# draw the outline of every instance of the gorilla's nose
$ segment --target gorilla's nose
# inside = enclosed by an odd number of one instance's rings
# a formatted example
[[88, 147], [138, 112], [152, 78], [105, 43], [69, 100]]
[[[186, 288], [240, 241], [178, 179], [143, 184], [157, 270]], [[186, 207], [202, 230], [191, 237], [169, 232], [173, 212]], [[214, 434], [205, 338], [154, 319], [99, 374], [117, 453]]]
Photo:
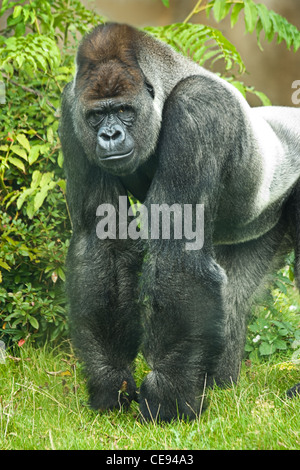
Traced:
[[115, 126], [102, 128], [98, 135], [98, 142], [101, 148], [107, 150], [113, 150], [117, 148], [122, 144], [125, 139], [125, 133], [121, 125], [116, 124]]

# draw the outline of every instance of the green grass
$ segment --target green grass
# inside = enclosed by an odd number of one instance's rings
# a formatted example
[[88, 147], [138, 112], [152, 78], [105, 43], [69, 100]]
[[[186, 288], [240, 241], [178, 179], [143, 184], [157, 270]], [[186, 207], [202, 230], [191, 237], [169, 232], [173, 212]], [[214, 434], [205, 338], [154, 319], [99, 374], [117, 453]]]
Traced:
[[[202, 417], [190, 423], [180, 422], [161, 425], [153, 423], [145, 425], [141, 422], [137, 404], [133, 403], [128, 412], [115, 412], [96, 413], [87, 407], [87, 397], [84, 378], [74, 357], [68, 348], [50, 349], [46, 347], [38, 350], [24, 344], [19, 358], [7, 357], [5, 363], [0, 365], [0, 449], [103, 449], [107, 450], [136, 449], [166, 450], [177, 449], [300, 449], [300, 399], [289, 400], [284, 397], [285, 390], [299, 381], [299, 368], [288, 363], [265, 363], [243, 368], [240, 381], [238, 385], [226, 390], [216, 389], [207, 393], [210, 404]], [[145, 370], [142, 360], [138, 359], [138, 381]]]

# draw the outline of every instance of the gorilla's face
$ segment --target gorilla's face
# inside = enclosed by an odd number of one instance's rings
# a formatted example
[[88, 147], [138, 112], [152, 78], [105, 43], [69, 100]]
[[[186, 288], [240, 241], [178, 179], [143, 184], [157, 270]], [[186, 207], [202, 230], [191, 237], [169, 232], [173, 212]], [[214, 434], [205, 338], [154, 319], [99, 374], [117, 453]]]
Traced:
[[100, 163], [100, 161], [104, 162], [116, 160], [130, 159], [134, 152], [134, 142], [133, 137], [130, 133], [130, 128], [134, 125], [136, 117], [136, 110], [130, 105], [125, 106], [121, 103], [110, 101], [101, 106], [94, 108], [87, 114], [86, 118], [91, 127], [97, 131], [96, 155]]
[[154, 150], [157, 142], [161, 118], [157, 113], [153, 104], [154, 96], [154, 90], [152, 86], [145, 78], [139, 66], [126, 66], [116, 58], [107, 62], [98, 64], [86, 63], [78, 69], [74, 88], [76, 100], [74, 105], [77, 118], [75, 124], [75, 131], [91, 163], [101, 167], [110, 173], [122, 176], [132, 173], [141, 165]]

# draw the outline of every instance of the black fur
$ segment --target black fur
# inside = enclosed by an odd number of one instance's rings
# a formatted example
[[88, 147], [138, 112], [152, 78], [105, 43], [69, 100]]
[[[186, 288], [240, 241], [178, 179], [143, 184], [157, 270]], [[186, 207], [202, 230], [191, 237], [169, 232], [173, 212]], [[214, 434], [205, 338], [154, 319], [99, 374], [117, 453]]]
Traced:
[[[295, 247], [297, 274], [299, 270], [300, 228], [300, 110], [285, 108], [251, 109], [235, 89], [219, 78], [177, 54], [167, 46], [128, 26], [112, 24], [98, 27], [83, 40], [78, 52], [76, 77], [63, 93], [60, 134], [65, 160], [68, 202], [73, 224], [73, 235], [68, 256], [68, 289], [73, 340], [87, 369], [91, 405], [97, 410], [125, 406], [138, 397], [143, 416], [148, 419], [170, 420], [177, 417], [196, 417], [203, 405], [201, 396], [204, 385], [225, 384], [237, 380], [243, 354], [247, 320], [251, 302], [270, 272], [279, 267], [284, 254]], [[171, 239], [134, 240], [121, 238], [100, 240], [96, 234], [97, 221], [96, 211], [99, 204], [112, 204], [118, 212], [119, 196], [127, 196], [128, 192], [139, 198], [150, 213], [153, 204], [204, 205], [204, 243], [200, 250], [186, 250], [186, 239], [175, 239], [171, 228]], [[144, 380], [138, 396], [131, 369], [132, 362], [141, 348], [152, 370]]]

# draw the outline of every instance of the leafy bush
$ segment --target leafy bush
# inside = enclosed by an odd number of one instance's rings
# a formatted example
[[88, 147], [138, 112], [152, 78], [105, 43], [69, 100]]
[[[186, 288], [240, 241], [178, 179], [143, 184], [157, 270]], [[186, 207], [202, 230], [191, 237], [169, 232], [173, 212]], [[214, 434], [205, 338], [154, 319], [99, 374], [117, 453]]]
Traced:
[[256, 361], [264, 356], [269, 357], [273, 354], [289, 350], [294, 350], [292, 357], [292, 363], [300, 363], [300, 335], [299, 324], [300, 298], [293, 285], [294, 275], [293, 268], [294, 256], [293, 254], [287, 257], [288, 264], [274, 276], [274, 287], [266, 301], [264, 306], [255, 308], [253, 319], [248, 328], [249, 332], [245, 349], [249, 359]]
[[[6, 104], [1, 107], [2, 115], [0, 130], [1, 237], [0, 246], [0, 313], [1, 336], [6, 341], [14, 342], [29, 339], [40, 342], [46, 339], [54, 340], [67, 334], [66, 309], [64, 290], [65, 275], [64, 270], [65, 257], [71, 232], [71, 227], [65, 197], [65, 183], [63, 169], [63, 159], [57, 134], [61, 91], [74, 73], [74, 48], [71, 44], [78, 34], [82, 35], [101, 19], [84, 8], [79, 1], [56, 1], [44, 2], [39, 0], [28, 2], [3, 0], [0, 15], [13, 6], [13, 10], [7, 21], [7, 26], [0, 37], [1, 77], [6, 83]], [[63, 43], [59, 49], [58, 42]]]
[[[0, 197], [1, 201], [0, 278], [0, 337], [7, 342], [22, 344], [26, 339], [41, 342], [46, 339], [55, 340], [67, 334], [66, 309], [64, 290], [64, 262], [71, 232], [71, 228], [65, 196], [65, 183], [63, 171], [63, 159], [57, 134], [61, 90], [74, 74], [74, 54], [79, 38], [93, 26], [103, 22], [103, 18], [84, 8], [79, 0], [22, 1], [16, 0], [3, 0], [0, 16], [12, 8], [5, 29], [0, 32], [0, 78], [6, 86], [6, 103], [1, 105], [0, 142]], [[263, 30], [267, 39], [272, 40], [276, 34], [279, 42], [284, 40], [289, 48], [299, 49], [300, 35], [298, 30], [284, 19], [261, 4], [256, 5], [252, 0], [211, 0], [205, 7], [200, 0], [185, 22], [165, 27], [146, 28], [148, 32], [168, 43], [177, 50], [209, 68], [213, 68], [217, 61], [223, 61], [223, 77], [232, 82], [245, 96], [249, 93], [255, 93], [264, 104], [269, 104], [268, 98], [262, 93], [244, 85], [238, 76], [245, 71], [245, 66], [235, 46], [229, 42], [219, 30], [206, 26], [188, 23], [191, 17], [202, 9], [212, 13], [218, 22], [229, 14], [233, 26], [243, 10], [245, 18], [245, 32], [256, 32], [260, 48], [260, 35]], [[286, 324], [273, 322], [272, 333], [278, 339], [288, 338], [289, 329]], [[264, 324], [252, 325], [251, 335], [258, 335], [265, 331]], [[272, 344], [283, 347], [283, 343], [274, 340]], [[168, 0], [162, 0], [167, 7]]]

